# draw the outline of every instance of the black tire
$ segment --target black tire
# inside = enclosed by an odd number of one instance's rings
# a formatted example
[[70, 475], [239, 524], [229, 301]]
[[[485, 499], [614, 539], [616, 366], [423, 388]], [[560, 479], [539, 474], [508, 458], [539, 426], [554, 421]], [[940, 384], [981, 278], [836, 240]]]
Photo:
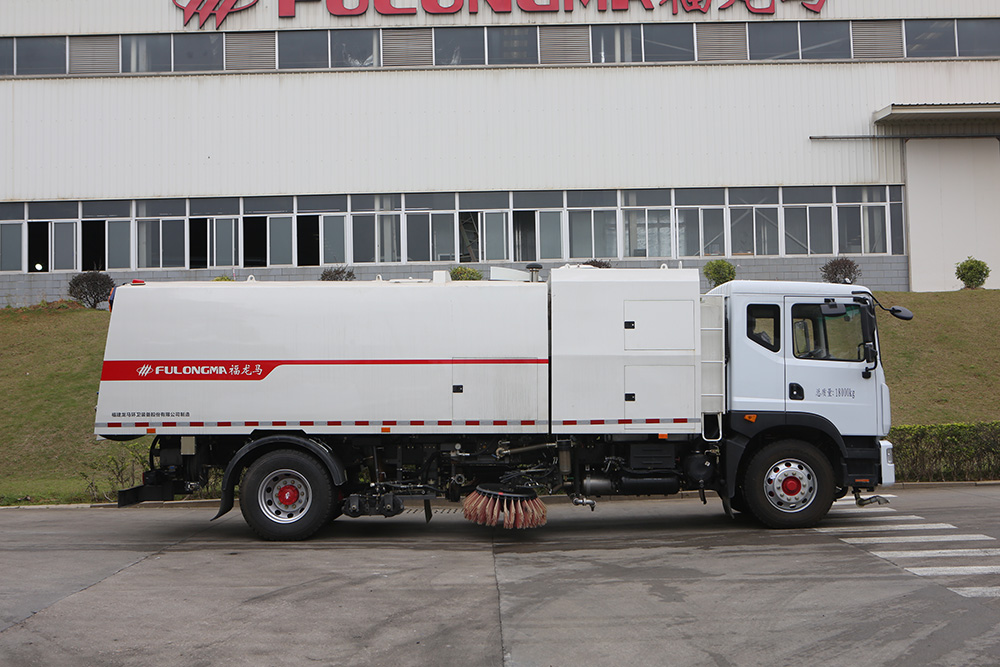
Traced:
[[802, 528], [814, 526], [826, 515], [832, 504], [836, 488], [834, 483], [832, 466], [826, 456], [814, 446], [798, 440], [782, 440], [767, 445], [754, 455], [747, 467], [742, 486], [748, 510], [761, 522], [771, 528]]
[[311, 536], [333, 518], [334, 488], [329, 474], [323, 465], [310, 455], [294, 450], [280, 450], [263, 455], [249, 467], [240, 486], [240, 507], [245, 520], [254, 532], [263, 539], [286, 541], [303, 540]]

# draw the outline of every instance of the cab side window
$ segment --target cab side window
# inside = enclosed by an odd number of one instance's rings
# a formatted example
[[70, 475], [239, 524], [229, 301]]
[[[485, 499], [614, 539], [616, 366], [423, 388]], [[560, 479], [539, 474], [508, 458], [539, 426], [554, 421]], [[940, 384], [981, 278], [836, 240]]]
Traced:
[[792, 308], [793, 353], [796, 358], [841, 361], [864, 361], [864, 337], [860, 307], [853, 304], [846, 304], [840, 308], [825, 312], [821, 304], [796, 304]]
[[780, 309], [778, 305], [770, 304], [752, 304], [747, 306], [747, 337], [754, 342], [773, 352], [778, 352], [780, 348]]

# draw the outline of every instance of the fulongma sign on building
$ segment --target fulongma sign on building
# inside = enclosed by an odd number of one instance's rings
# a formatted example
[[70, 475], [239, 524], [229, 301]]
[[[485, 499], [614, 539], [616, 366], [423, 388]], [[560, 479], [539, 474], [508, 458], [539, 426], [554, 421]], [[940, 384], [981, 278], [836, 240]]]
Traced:
[[[712, 7], [713, 0], [483, 0], [482, 7], [497, 14], [510, 13], [515, 4], [522, 12], [572, 12], [577, 5], [584, 9], [595, 4], [598, 11], [627, 11], [638, 2], [647, 11], [651, 12], [663, 7], [674, 15], [681, 13], [707, 13]], [[380, 15], [397, 15], [416, 14], [420, 11], [429, 14], [455, 14], [466, 8], [469, 14], [478, 14], [481, 6], [480, 0], [420, 0], [419, 7], [396, 6], [393, 0], [278, 0], [278, 18], [295, 18], [297, 4], [323, 2], [332, 16], [357, 16], [365, 14], [372, 8]], [[258, 0], [171, 0], [182, 11], [185, 26], [197, 15], [199, 27], [204, 27], [211, 17], [215, 16], [215, 25], [218, 30], [229, 14], [249, 9], [257, 4]], [[718, 10], [725, 10], [737, 5], [743, 5], [753, 14], [775, 14], [778, 0], [714, 0]], [[827, 0], [780, 0], [781, 3], [797, 2], [810, 11], [820, 13]]]

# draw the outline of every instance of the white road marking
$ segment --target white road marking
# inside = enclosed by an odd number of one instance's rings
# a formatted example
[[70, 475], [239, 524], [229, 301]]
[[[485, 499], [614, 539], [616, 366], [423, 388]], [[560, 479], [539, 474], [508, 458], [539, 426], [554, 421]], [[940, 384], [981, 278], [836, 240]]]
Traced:
[[1000, 548], [983, 548], [981, 549], [950, 549], [928, 550], [884, 551], [873, 551], [872, 554], [880, 558], [889, 559], [918, 558], [968, 557], [989, 557], [1000, 556]]
[[979, 575], [1000, 574], [1000, 565], [996, 566], [964, 566], [942, 567], [919, 567], [905, 568], [907, 571], [920, 576], [958, 576]]
[[949, 590], [965, 597], [975, 597], [1000, 598], [1000, 587], [959, 587], [957, 588], [950, 588]]
[[[853, 497], [845, 497], [835, 501], [834, 505], [855, 505], [856, 503]], [[877, 494], [884, 498], [895, 498], [898, 496], [891, 494]]]
[[946, 535], [916, 535], [894, 536], [868, 537], [851, 537], [839, 538], [845, 543], [858, 545], [882, 543], [903, 543], [926, 542], [952, 542], [975, 541], [991, 541], [997, 539], [993, 537], [981, 534], [948, 534]]
[[[883, 516], [861, 517], [853, 516], [843, 517], [845, 521], [870, 523], [880, 521], [908, 521], [925, 520], [924, 517], [913, 515], [895, 515], [891, 516]], [[836, 518], [835, 513], [831, 513], [827, 518]]]
[[822, 527], [812, 529], [817, 532], [828, 533], [867, 532], [892, 531], [911, 530], [925, 530], [956, 529], [954, 525], [946, 523], [929, 523], [925, 524], [904, 524], [865, 526]]
[[863, 508], [853, 507], [844, 507], [842, 508], [834, 506], [830, 511], [830, 515], [846, 515], [878, 513], [889, 513], [896, 512], [896, 509], [888, 507], [867, 507]]

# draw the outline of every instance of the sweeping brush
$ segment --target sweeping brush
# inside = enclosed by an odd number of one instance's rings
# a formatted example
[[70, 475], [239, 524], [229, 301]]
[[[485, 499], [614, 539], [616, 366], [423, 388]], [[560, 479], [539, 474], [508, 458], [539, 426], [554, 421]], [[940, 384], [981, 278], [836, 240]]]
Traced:
[[498, 484], [482, 484], [463, 500], [464, 517], [480, 525], [495, 526], [502, 520], [504, 529], [540, 527], [546, 523], [547, 515], [546, 507], [533, 489], [525, 487], [509, 487]]

